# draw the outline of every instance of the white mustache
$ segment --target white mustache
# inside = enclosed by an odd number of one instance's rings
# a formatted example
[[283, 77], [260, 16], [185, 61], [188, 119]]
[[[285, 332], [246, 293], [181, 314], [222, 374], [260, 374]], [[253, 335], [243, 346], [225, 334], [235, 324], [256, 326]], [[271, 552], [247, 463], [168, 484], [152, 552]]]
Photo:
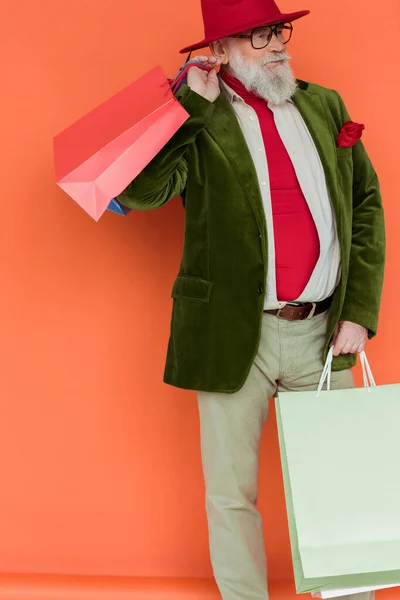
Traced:
[[261, 64], [264, 65], [273, 62], [278, 62], [284, 60], [290, 60], [292, 57], [288, 54], [284, 52], [280, 52], [282, 53], [277, 53], [272, 56], [262, 59]]

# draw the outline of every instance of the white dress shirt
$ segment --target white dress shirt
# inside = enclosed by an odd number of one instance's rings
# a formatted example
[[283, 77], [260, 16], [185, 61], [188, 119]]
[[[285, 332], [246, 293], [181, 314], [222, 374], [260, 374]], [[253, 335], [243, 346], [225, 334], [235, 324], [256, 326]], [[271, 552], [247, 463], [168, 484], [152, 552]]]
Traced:
[[[340, 277], [340, 249], [336, 227], [336, 222], [326, 183], [323, 167], [313, 140], [300, 113], [294, 103], [290, 100], [280, 105], [268, 105], [273, 113], [276, 127], [292, 162], [300, 186], [308, 205], [318, 233], [320, 245], [320, 255], [310, 279], [300, 296], [294, 302], [318, 302], [328, 297], [334, 292]], [[268, 269], [266, 285], [265, 310], [282, 308], [287, 302], [279, 302], [276, 291], [275, 250], [273, 220], [268, 165], [260, 124], [255, 110], [251, 107], [223, 81], [220, 79], [221, 88], [231, 103], [249, 148], [257, 173], [265, 212], [268, 240]]]

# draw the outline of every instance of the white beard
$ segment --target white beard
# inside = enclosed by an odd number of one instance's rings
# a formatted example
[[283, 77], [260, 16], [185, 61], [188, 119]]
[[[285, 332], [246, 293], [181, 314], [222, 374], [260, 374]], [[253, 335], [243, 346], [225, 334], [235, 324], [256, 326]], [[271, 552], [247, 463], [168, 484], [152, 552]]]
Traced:
[[289, 60], [290, 56], [284, 52], [276, 52], [273, 56], [261, 59], [256, 62], [244, 58], [240, 52], [235, 48], [231, 48], [229, 55], [229, 63], [228, 68], [230, 73], [244, 85], [248, 91], [257, 95], [273, 105], [277, 105], [283, 103], [291, 98], [296, 90], [297, 86], [296, 79], [287, 61], [270, 69], [265, 69], [264, 65], [270, 62], [284, 59]]

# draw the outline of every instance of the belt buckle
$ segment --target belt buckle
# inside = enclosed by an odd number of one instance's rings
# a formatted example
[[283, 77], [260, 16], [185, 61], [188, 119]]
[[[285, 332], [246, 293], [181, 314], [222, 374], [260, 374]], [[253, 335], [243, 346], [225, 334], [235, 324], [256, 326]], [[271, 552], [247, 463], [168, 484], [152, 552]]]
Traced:
[[277, 310], [276, 314], [275, 316], [279, 319], [285, 320], [283, 319], [285, 318], [280, 316], [282, 311], [283, 311], [283, 310], [287, 305], [286, 303], [284, 306], [278, 309]]
[[282, 320], [286, 320], [285, 317], [282, 317], [280, 316], [282, 311], [288, 306], [298, 306], [298, 304], [294, 302], [286, 302], [282, 308], [277, 309], [276, 314], [275, 316], [280, 319]]
[[311, 304], [312, 306], [310, 313], [304, 318], [300, 320], [307, 320], [311, 319], [314, 315], [317, 307], [317, 302], [303, 303], [287, 302], [284, 306], [279, 309], [277, 309], [276, 316], [278, 318], [284, 320], [284, 317], [280, 317], [281, 313], [286, 306], [304, 307], [307, 304]]
[[312, 308], [309, 314], [304, 320], [308, 320], [312, 318], [314, 315], [317, 307], [317, 303], [315, 302], [314, 302], [309, 303], [312, 304]]

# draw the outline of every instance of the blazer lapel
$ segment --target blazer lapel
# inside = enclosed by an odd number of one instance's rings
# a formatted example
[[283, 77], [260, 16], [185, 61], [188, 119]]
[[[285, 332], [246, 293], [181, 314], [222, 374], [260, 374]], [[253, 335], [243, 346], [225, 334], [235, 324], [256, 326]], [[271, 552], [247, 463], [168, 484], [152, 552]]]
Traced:
[[[260, 230], [265, 233], [266, 227], [265, 214], [256, 170], [250, 152], [234, 111], [226, 95], [222, 92], [215, 102], [214, 115], [206, 129], [218, 144], [231, 163], [239, 184], [243, 189], [250, 204]], [[300, 112], [313, 139], [320, 157], [324, 170], [328, 189], [337, 220], [338, 234], [341, 229], [341, 207], [338, 177], [337, 155], [332, 120], [328, 107], [319, 95], [308, 90], [308, 83], [299, 82], [299, 86], [293, 98], [295, 104]]]
[[266, 228], [265, 214], [256, 169], [249, 149], [239, 124], [235, 113], [229, 101], [222, 91], [215, 103], [215, 108], [213, 117], [207, 127], [207, 130], [232, 164], [232, 168], [237, 178], [238, 185], [242, 187], [249, 202], [260, 231], [265, 234]]
[[326, 104], [320, 96], [310, 91], [306, 88], [307, 84], [300, 82], [299, 87], [294, 95], [293, 100], [299, 111], [308, 129], [318, 151], [324, 171], [328, 189], [336, 217], [338, 229], [341, 229], [341, 207], [338, 174], [338, 170], [336, 146], [332, 117]]

